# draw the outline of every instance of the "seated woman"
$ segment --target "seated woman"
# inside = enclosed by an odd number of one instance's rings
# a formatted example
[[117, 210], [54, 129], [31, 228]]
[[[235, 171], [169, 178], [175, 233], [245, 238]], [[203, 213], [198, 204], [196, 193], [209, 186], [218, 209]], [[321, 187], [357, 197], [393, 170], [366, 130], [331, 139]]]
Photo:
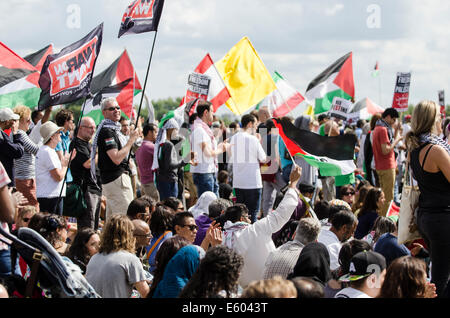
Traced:
[[354, 236], [357, 239], [361, 239], [369, 233], [379, 215], [379, 211], [382, 209], [385, 201], [385, 197], [383, 191], [379, 188], [373, 187], [375, 188], [370, 189], [366, 197], [363, 205], [360, 210], [358, 214], [358, 224]]
[[135, 254], [135, 238], [133, 234], [133, 225], [131, 220], [125, 215], [116, 214], [110, 217], [106, 223], [101, 236], [99, 252], [92, 257], [87, 265], [86, 274], [86, 279], [101, 297], [106, 298], [130, 298], [134, 288], [137, 290], [142, 298], [146, 297], [149, 291], [149, 286], [143, 266], [139, 259]]

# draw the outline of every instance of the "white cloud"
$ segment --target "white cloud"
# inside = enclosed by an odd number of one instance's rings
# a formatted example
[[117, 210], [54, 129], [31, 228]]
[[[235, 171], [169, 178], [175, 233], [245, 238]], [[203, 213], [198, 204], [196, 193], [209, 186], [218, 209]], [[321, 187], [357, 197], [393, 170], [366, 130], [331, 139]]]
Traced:
[[[391, 103], [396, 71], [412, 71], [410, 101], [415, 103], [425, 98], [437, 99], [437, 89], [450, 89], [448, 75], [450, 64], [448, 56], [450, 45], [447, 40], [450, 36], [450, 1], [388, 0], [350, 0], [346, 1], [326, 0], [307, 1], [293, 0], [268, 1], [264, 0], [185, 0], [179, 1], [167, 0], [165, 4], [156, 42], [147, 88], [149, 96], [154, 99], [180, 96], [185, 92], [187, 75], [196, 66], [208, 51], [216, 62], [244, 36], [248, 36], [270, 72], [277, 70], [302, 94], [311, 80], [335, 60], [349, 51], [353, 51], [354, 74], [357, 98], [368, 96], [379, 103], [379, 82], [381, 78], [381, 103], [385, 106]], [[1, 41], [21, 55], [29, 54], [52, 42], [57, 50], [81, 38], [104, 20], [104, 37], [101, 52], [96, 67], [99, 72], [108, 66], [126, 47], [143, 84], [154, 33], [117, 37], [121, 16], [131, 0], [112, 1], [108, 0], [25, 0], [0, 2], [0, 25]], [[81, 11], [81, 29], [69, 29], [66, 25], [66, 6], [73, 3], [79, 4]], [[369, 29], [366, 24], [367, 16], [367, 6], [375, 2], [381, 8], [381, 29]], [[380, 78], [372, 78], [370, 74], [377, 59], [380, 63]]]

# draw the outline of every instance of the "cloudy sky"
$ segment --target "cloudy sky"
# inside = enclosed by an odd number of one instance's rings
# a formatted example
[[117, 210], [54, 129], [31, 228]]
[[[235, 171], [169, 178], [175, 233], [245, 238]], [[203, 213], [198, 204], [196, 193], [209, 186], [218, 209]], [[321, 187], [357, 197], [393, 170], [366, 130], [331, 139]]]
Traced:
[[[317, 0], [313, 1], [299, 0], [166, 0], [158, 32], [146, 91], [151, 99], [183, 96], [185, 92], [187, 77], [207, 52], [216, 61], [222, 58], [230, 48], [247, 35], [269, 71], [279, 71], [302, 95], [311, 80], [339, 57], [352, 51], [356, 93], [356, 101], [366, 96], [386, 107], [392, 103], [396, 72], [412, 72], [410, 95], [410, 103], [416, 103], [423, 99], [437, 100], [437, 90], [445, 89], [449, 95], [450, 73], [450, 1], [426, 0]], [[23, 57], [53, 42], [56, 51], [81, 38], [100, 23], [104, 21], [104, 33], [101, 51], [96, 67], [97, 72], [103, 71], [126, 47], [143, 84], [154, 33], [124, 36], [118, 39], [117, 35], [122, 15], [132, 0], [2, 0], [0, 4], [0, 40]], [[370, 75], [377, 60], [380, 66], [380, 78], [374, 78]]]

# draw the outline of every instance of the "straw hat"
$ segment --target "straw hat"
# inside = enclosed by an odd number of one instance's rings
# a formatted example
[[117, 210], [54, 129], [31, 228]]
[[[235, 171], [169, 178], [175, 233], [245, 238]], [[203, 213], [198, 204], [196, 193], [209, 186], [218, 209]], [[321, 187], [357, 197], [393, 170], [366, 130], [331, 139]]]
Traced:
[[64, 128], [60, 127], [59, 127], [54, 123], [50, 121], [47, 121], [42, 125], [40, 129], [40, 133], [43, 139], [43, 144], [45, 145], [52, 136], [59, 131], [60, 131]]

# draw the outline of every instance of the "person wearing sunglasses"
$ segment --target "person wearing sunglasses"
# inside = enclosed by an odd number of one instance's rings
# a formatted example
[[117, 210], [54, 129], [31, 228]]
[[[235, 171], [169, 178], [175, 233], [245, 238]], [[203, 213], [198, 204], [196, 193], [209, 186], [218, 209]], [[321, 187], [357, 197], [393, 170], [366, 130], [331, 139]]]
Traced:
[[91, 155], [91, 175], [96, 182], [95, 169], [95, 157], [98, 146], [98, 166], [102, 183], [102, 193], [106, 198], [106, 220], [114, 214], [126, 214], [128, 206], [134, 197], [132, 185], [130, 176], [131, 172], [128, 160], [129, 153], [139, 134], [139, 130], [131, 130], [128, 141], [122, 146], [119, 135], [121, 127], [119, 123], [121, 112], [120, 106], [115, 98], [112, 97], [104, 99], [101, 103], [101, 107], [102, 113], [105, 119], [100, 123], [94, 138]]
[[36, 214], [37, 212], [35, 207], [31, 205], [28, 205], [18, 210], [18, 212], [16, 216], [15, 227], [14, 231], [17, 231], [19, 228], [24, 227], [28, 227], [28, 224], [32, 216]]
[[175, 214], [173, 221], [174, 234], [179, 235], [187, 239], [191, 243], [193, 243], [195, 239], [197, 233], [198, 227], [195, 222], [193, 214], [189, 212], [182, 212]]
[[346, 202], [351, 206], [353, 205], [355, 197], [355, 191], [352, 185], [344, 185], [340, 187], [340, 199]]

